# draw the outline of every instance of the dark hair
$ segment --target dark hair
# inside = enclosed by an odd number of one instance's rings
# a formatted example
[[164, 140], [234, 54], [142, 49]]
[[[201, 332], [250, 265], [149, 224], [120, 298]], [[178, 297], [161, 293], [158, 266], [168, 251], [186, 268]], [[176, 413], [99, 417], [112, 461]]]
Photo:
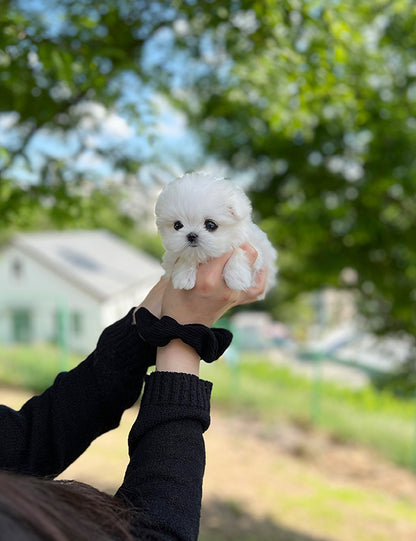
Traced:
[[0, 541], [11, 541], [107, 541], [112, 540], [129, 541], [134, 539], [129, 531], [131, 512], [120, 500], [85, 484], [73, 481], [54, 481], [4, 472], [0, 472]]

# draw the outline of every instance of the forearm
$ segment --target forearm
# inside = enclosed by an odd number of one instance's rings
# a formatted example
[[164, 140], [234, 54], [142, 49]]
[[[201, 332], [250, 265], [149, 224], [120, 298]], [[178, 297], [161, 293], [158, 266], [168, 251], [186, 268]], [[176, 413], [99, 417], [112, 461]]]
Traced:
[[[151, 375], [147, 381], [140, 411], [129, 437], [130, 462], [123, 483], [117, 494], [138, 510], [133, 527], [138, 540], [144, 537], [148, 531], [149, 537], [167, 541], [196, 541], [199, 529], [202, 483], [205, 465], [205, 452], [203, 433], [209, 426], [209, 405], [211, 384], [198, 379], [200, 356], [206, 360], [215, 361], [229, 343], [229, 333], [221, 334], [221, 340], [213, 333], [207, 331], [217, 319], [231, 307], [255, 300], [264, 290], [265, 278], [246, 292], [231, 291], [226, 285], [223, 278], [223, 272], [231, 253], [199, 265], [195, 286], [190, 290], [178, 290], [173, 287], [172, 281], [167, 281], [161, 300], [160, 312], [152, 312], [156, 318], [149, 318], [144, 310], [138, 314], [150, 326], [144, 336], [155, 345], [166, 344], [167, 340], [171, 340], [167, 346], [158, 348], [155, 373]], [[198, 354], [179, 340], [178, 336], [194, 347]], [[257, 254], [252, 252], [250, 265], [254, 264]], [[192, 326], [192, 333], [203, 333], [190, 336], [189, 331]]]
[[180, 339], [174, 339], [167, 346], [158, 348], [156, 360], [156, 371], [175, 372], [179, 372], [199, 376], [200, 358], [193, 348], [185, 344]]
[[129, 439], [130, 461], [123, 484], [117, 494], [139, 509], [134, 523], [137, 538], [145, 530], [160, 535], [163, 539], [172, 540], [195, 541], [198, 537], [202, 491], [202, 483], [205, 466], [205, 451], [203, 432], [208, 428], [210, 420], [209, 411], [211, 384], [198, 379], [195, 375], [181, 373], [157, 371], [148, 377], [138, 418], [130, 433]]

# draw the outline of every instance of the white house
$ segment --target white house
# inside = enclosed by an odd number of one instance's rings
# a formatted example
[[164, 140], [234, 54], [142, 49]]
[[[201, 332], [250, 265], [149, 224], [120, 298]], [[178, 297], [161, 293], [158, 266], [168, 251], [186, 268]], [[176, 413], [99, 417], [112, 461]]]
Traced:
[[104, 230], [70, 230], [19, 234], [5, 248], [0, 257], [0, 342], [8, 344], [19, 342], [34, 343], [63, 341], [71, 350], [85, 353], [93, 349], [101, 331], [108, 325], [120, 318], [132, 307], [140, 303], [163, 273], [159, 261], [133, 248], [118, 237]]

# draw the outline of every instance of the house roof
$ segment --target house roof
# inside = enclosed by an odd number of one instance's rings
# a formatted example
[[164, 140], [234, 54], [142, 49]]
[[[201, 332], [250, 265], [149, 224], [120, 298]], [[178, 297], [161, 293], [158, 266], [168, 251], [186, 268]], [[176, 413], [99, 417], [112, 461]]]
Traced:
[[105, 230], [69, 230], [18, 234], [11, 243], [31, 257], [91, 295], [102, 300], [110, 297], [125, 290], [139, 286], [145, 282], [155, 283], [162, 274], [162, 269], [159, 261], [133, 247], [118, 237]]

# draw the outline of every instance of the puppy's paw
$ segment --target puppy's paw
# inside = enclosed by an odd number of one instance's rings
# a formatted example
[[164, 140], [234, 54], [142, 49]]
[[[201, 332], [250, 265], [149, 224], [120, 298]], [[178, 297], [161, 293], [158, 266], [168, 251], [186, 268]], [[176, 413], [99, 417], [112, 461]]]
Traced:
[[192, 289], [195, 285], [196, 277], [196, 271], [193, 269], [186, 269], [173, 274], [172, 279], [173, 287], [176, 289], [183, 289], [188, 290]]
[[224, 279], [228, 287], [233, 290], [238, 291], [246, 291], [250, 288], [252, 281], [251, 275], [250, 268], [246, 269], [239, 269], [239, 272], [224, 272]]
[[235, 258], [231, 257], [224, 270], [224, 279], [228, 287], [236, 291], [247, 291], [251, 286], [253, 280], [252, 275], [251, 269], [246, 260], [239, 258]]

